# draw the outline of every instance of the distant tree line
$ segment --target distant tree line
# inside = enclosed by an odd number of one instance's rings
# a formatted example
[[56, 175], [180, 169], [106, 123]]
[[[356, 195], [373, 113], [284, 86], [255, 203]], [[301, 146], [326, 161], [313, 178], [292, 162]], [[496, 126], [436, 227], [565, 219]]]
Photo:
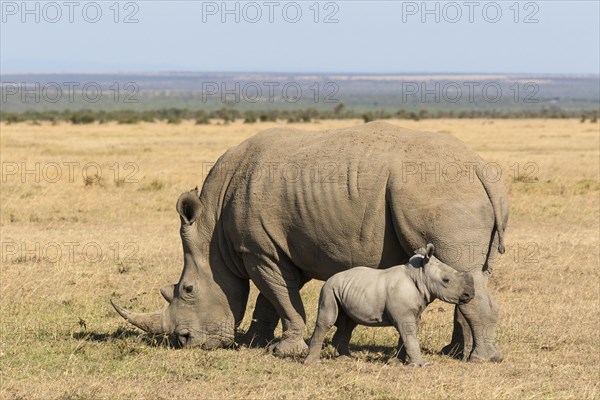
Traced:
[[192, 120], [199, 124], [208, 124], [212, 121], [226, 124], [242, 118], [245, 123], [285, 121], [292, 123], [297, 122], [309, 122], [322, 119], [362, 119], [366, 122], [382, 119], [402, 119], [413, 120], [449, 118], [454, 119], [465, 119], [484, 118], [489, 119], [566, 118], [578, 118], [583, 122], [589, 121], [593, 123], [597, 122], [599, 110], [576, 111], [572, 110], [565, 110], [555, 107], [532, 110], [445, 110], [429, 111], [425, 109], [418, 111], [409, 111], [402, 109], [394, 112], [385, 110], [363, 111], [349, 110], [341, 103], [331, 110], [319, 110], [312, 108], [293, 110], [279, 110], [275, 109], [260, 111], [248, 110], [243, 112], [232, 108], [224, 107], [215, 111], [193, 110], [182, 108], [170, 108], [142, 111], [127, 110], [107, 111], [100, 110], [96, 111], [86, 110], [0, 112], [0, 121], [7, 123], [48, 121], [53, 123], [62, 122], [68, 122], [75, 124], [105, 123], [115, 121], [121, 124], [135, 124], [141, 122], [165, 121], [171, 124], [177, 124], [185, 120]]

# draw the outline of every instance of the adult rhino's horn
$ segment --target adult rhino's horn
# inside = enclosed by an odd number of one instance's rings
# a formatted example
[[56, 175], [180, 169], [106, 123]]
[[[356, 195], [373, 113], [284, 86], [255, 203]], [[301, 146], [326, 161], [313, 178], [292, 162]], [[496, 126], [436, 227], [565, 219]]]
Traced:
[[163, 312], [147, 313], [133, 313], [123, 308], [117, 304], [111, 299], [111, 304], [120, 315], [126, 320], [135, 326], [149, 333], [160, 334], [169, 333], [167, 329]]

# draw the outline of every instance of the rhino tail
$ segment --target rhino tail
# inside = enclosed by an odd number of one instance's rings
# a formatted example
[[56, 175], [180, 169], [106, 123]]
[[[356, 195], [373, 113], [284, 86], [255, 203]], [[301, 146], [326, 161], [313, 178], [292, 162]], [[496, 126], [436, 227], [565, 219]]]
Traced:
[[499, 241], [498, 250], [500, 254], [505, 254], [504, 236], [505, 228], [503, 215], [502, 214], [503, 210], [500, 199], [500, 195], [497, 189], [483, 174], [483, 171], [479, 165], [476, 169], [476, 173], [486, 192], [493, 208], [496, 229]]

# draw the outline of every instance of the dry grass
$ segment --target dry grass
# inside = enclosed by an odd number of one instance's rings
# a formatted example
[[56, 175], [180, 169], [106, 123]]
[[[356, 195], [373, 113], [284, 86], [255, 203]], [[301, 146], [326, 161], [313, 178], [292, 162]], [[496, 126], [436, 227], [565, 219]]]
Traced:
[[[151, 310], [164, 306], [157, 288], [178, 279], [183, 264], [174, 203], [180, 193], [202, 183], [202, 162], [213, 162], [224, 150], [274, 123], [197, 126], [188, 121], [179, 125], [145, 124], [126, 126], [111, 124], [86, 126], [17, 124], [0, 126], [2, 163], [1, 218], [2, 263], [1, 276], [1, 398], [332, 398], [520, 398], [591, 399], [600, 397], [599, 276], [599, 125], [569, 120], [433, 120], [429, 121], [392, 121], [406, 127], [451, 133], [465, 141], [487, 160], [501, 164], [510, 193], [512, 214], [507, 239], [510, 249], [498, 263], [490, 286], [502, 308], [499, 343], [507, 358], [502, 364], [468, 364], [435, 354], [451, 337], [452, 306], [437, 301], [424, 313], [420, 341], [434, 367], [419, 370], [387, 366], [384, 359], [393, 353], [397, 335], [393, 329], [357, 329], [352, 342], [357, 359], [347, 362], [326, 359], [322, 365], [308, 368], [290, 359], [277, 359], [257, 349], [205, 351], [197, 349], [175, 350], [130, 328], [112, 309], [107, 300], [113, 296], [135, 310]], [[320, 282], [311, 282], [303, 292], [308, 312], [307, 339], [314, 323]], [[359, 121], [323, 121], [299, 126], [306, 129], [342, 127]], [[39, 162], [40, 180], [33, 174], [8, 175], [12, 167], [33, 169]], [[524, 168], [529, 161], [539, 167], [531, 183]], [[100, 172], [89, 166], [82, 177], [82, 166], [97, 162]], [[69, 179], [69, 166], [63, 163], [73, 163], [73, 180]], [[62, 176], [56, 182], [56, 165], [61, 167]], [[251, 308], [242, 327], [247, 327]]]

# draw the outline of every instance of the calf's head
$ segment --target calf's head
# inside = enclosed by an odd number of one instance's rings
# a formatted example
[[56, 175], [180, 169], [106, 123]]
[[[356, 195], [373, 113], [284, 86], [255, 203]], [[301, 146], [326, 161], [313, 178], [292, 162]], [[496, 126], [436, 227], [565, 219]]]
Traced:
[[209, 244], [212, 237], [212, 232], [202, 232], [210, 224], [200, 221], [202, 206], [197, 189], [180, 195], [177, 206], [181, 219], [180, 235], [182, 240], [184, 256], [184, 267], [178, 283], [162, 287], [159, 291], [169, 304], [161, 311], [153, 313], [132, 313], [111, 301], [117, 312], [130, 323], [147, 332], [157, 334], [169, 334], [175, 337], [181, 346], [199, 346], [209, 349], [227, 346], [233, 343], [236, 322], [242, 319], [248, 294], [247, 282], [235, 281], [224, 267], [217, 250], [211, 253]]
[[457, 271], [451, 267], [437, 259], [433, 254], [435, 249], [433, 244], [429, 243], [426, 248], [422, 248], [416, 251], [414, 256], [410, 259], [409, 264], [415, 268], [421, 268], [421, 275], [423, 283], [432, 296], [446, 302], [456, 304], [465, 304], [472, 300], [474, 296], [474, 283], [473, 278], [469, 273]]

